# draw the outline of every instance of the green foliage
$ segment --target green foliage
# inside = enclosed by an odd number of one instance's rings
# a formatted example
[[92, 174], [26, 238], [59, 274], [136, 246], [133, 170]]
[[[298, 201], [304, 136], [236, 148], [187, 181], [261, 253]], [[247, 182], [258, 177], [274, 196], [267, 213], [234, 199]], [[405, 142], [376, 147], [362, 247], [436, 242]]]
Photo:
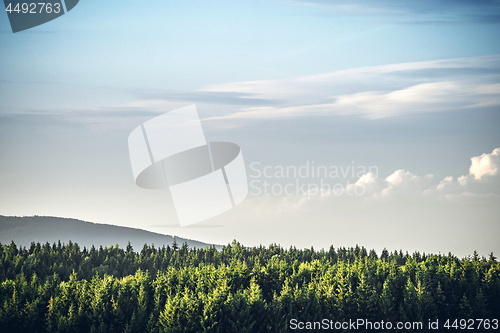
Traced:
[[290, 319], [295, 318], [304, 321], [320, 321], [325, 318], [336, 321], [362, 318], [373, 321], [421, 321], [460, 318], [498, 318], [500, 314], [500, 265], [492, 253], [487, 261], [476, 254], [471, 258], [459, 259], [451, 255], [405, 254], [401, 251], [390, 253], [384, 250], [380, 259], [376, 253], [359, 247], [324, 251], [287, 249], [277, 246], [246, 248], [235, 242], [218, 251], [214, 248], [190, 249], [187, 245], [158, 248], [145, 245], [138, 254], [129, 246], [123, 250], [117, 247], [82, 249], [75, 243], [59, 244], [32, 244], [29, 249], [17, 247], [14, 243], [0, 246], [0, 326], [3, 332], [263, 332], [287, 332]]

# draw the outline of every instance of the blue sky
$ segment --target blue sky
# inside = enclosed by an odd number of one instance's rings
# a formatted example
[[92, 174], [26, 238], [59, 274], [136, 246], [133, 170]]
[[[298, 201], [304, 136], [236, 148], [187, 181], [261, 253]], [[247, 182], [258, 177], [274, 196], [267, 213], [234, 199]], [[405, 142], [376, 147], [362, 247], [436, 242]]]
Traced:
[[[499, 231], [499, 192], [494, 188], [497, 164], [494, 149], [500, 147], [500, 42], [500, 1], [192, 1], [104, 2], [82, 0], [72, 11], [55, 20], [29, 30], [12, 34], [6, 14], [0, 15], [0, 181], [0, 215], [54, 215], [136, 227], [211, 242], [226, 243], [235, 238], [250, 246], [275, 242], [298, 247], [360, 244], [380, 250], [385, 247], [424, 251], [470, 253], [476, 248], [484, 253], [500, 251], [489, 230]], [[137, 125], [157, 115], [195, 102], [209, 140], [235, 142], [241, 146], [247, 166], [256, 161], [264, 165], [300, 166], [310, 161], [326, 166], [377, 165], [379, 173], [370, 184], [379, 186], [368, 198], [346, 202], [309, 200], [303, 206], [301, 197], [251, 197], [239, 208], [205, 223], [205, 228], [176, 228], [176, 215], [167, 194], [145, 191], [134, 186], [128, 159], [127, 136]], [[471, 172], [471, 158], [482, 156], [487, 173], [477, 180], [478, 171]], [[433, 236], [416, 240], [407, 235], [424, 232], [420, 225], [424, 219]], [[453, 225], [454, 220], [456, 237], [449, 237], [442, 231]], [[450, 187], [438, 186], [449, 176], [453, 177]], [[391, 199], [396, 187], [405, 193]], [[380, 231], [387, 227], [393, 228], [389, 234]], [[467, 226], [477, 225], [473, 235]]]

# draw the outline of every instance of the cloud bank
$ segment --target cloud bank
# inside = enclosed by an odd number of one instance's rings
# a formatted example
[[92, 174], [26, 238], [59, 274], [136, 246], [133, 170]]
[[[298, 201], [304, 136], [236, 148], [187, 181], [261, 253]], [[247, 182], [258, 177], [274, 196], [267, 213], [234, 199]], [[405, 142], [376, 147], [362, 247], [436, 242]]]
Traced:
[[420, 176], [411, 172], [401, 169], [394, 172], [383, 180], [372, 173], [368, 173], [359, 178], [355, 184], [350, 185], [353, 191], [355, 187], [362, 187], [364, 191], [359, 190], [355, 193], [364, 193], [364, 199], [379, 199], [390, 198], [413, 197], [432, 198], [440, 200], [456, 200], [463, 198], [493, 196], [500, 198], [500, 148], [496, 148], [491, 153], [487, 153], [477, 156], [471, 158], [471, 164], [468, 175], [464, 175], [459, 177], [455, 180], [452, 176], [448, 176], [440, 180], [435, 175], [431, 174]]
[[500, 148], [496, 148], [491, 153], [487, 153], [471, 158], [470, 174], [461, 176], [455, 179], [451, 176], [447, 176], [441, 179], [433, 174], [420, 175], [401, 169], [395, 171], [386, 178], [381, 178], [372, 172], [362, 175], [355, 183], [347, 185], [344, 191], [339, 192], [327, 187], [322, 188], [316, 186], [298, 195], [286, 196], [274, 196], [270, 195], [250, 198], [250, 200], [255, 206], [247, 208], [259, 213], [260, 218], [267, 214], [302, 212], [316, 212], [331, 208], [332, 205], [341, 204], [356, 205], [360, 210], [364, 206], [378, 203], [393, 204], [404, 201], [409, 202], [417, 206], [424, 202], [438, 204], [445, 202], [452, 203], [460, 203], [488, 199], [500, 200]]
[[[443, 178], [432, 174], [420, 175], [401, 169], [382, 179], [373, 173], [368, 173], [362, 176], [341, 195], [332, 194], [325, 190], [312, 190], [302, 195], [286, 196], [263, 196], [249, 197], [233, 212], [221, 217], [228, 229], [244, 241], [264, 244], [283, 241], [282, 245], [306, 246], [348, 246], [354, 244], [362, 244], [380, 251], [384, 248], [422, 251], [424, 242], [426, 251], [446, 253], [450, 251], [460, 256], [469, 255], [475, 250], [485, 254], [500, 251], [498, 243], [500, 207], [500, 147], [488, 153], [472, 157], [469, 174], [456, 178], [449, 176]], [[356, 192], [354, 187], [364, 188], [364, 195], [348, 195]]]

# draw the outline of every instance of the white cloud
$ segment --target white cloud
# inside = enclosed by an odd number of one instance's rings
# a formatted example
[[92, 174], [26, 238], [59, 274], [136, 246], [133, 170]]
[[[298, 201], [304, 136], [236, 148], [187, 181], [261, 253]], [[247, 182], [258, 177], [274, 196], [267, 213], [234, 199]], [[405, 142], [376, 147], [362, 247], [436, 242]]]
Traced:
[[377, 193], [384, 189], [388, 181], [378, 178], [373, 172], [369, 172], [361, 177], [359, 179], [354, 185], [354, 186], [363, 187], [365, 190], [364, 194], [372, 194]]
[[496, 175], [499, 173], [500, 163], [500, 148], [496, 148], [491, 154], [482, 154], [481, 156], [473, 157], [471, 159], [471, 165], [469, 170], [470, 174], [474, 176], [475, 179], [479, 180], [485, 175]]
[[453, 182], [453, 178], [452, 176], [448, 176], [441, 180], [440, 182], [436, 189], [440, 191], [442, 191], [446, 188], [450, 186], [452, 186]]

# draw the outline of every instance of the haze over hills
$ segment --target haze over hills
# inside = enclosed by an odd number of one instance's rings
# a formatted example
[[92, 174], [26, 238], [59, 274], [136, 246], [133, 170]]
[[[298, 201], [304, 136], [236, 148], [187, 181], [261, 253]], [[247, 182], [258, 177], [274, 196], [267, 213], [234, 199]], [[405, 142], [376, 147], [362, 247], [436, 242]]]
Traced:
[[[117, 245], [124, 249], [130, 242], [135, 251], [140, 251], [145, 244], [149, 245], [154, 244], [155, 247], [172, 246], [174, 240], [173, 236], [160, 234], [143, 230], [106, 224], [101, 224], [83, 221], [75, 219], [43, 216], [22, 217], [6, 216], [0, 215], [0, 243], [4, 244], [8, 244], [14, 241], [16, 245], [29, 247], [32, 242], [39, 242], [42, 244], [48, 242], [51, 244], [55, 242], [67, 243], [71, 240], [73, 243], [77, 243], [81, 248], [85, 247], [89, 248], [93, 245], [98, 248], [100, 246], [107, 247]], [[176, 242], [180, 245], [186, 242], [190, 248], [203, 248], [212, 245], [193, 240], [175, 237]], [[215, 245], [218, 250], [223, 246]]]

